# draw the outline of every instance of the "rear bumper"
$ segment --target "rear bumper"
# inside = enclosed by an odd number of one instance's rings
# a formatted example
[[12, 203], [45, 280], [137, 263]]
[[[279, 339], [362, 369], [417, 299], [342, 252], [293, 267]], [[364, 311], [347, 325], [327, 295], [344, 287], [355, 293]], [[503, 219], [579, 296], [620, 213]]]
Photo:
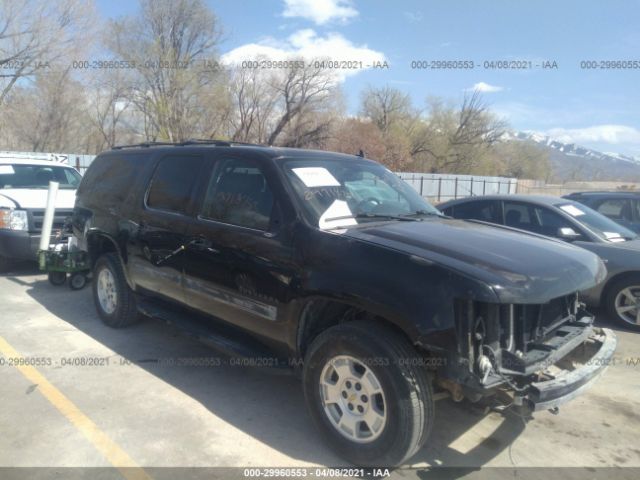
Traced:
[[590, 387], [607, 368], [612, 361], [617, 344], [617, 338], [611, 330], [602, 328], [594, 328], [593, 333], [586, 342], [576, 348], [554, 365], [556, 372], [555, 377], [543, 381], [533, 382], [523, 400], [523, 405], [534, 411], [552, 409], [571, 400]]
[[15, 260], [37, 260], [37, 253], [39, 248], [40, 234], [35, 234], [23, 231], [0, 230], [0, 256]]

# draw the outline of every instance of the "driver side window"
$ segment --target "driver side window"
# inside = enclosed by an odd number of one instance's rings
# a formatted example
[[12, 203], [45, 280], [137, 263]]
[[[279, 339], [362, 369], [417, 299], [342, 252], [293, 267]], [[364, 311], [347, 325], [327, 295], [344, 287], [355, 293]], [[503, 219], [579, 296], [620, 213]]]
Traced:
[[225, 223], [259, 230], [269, 230], [274, 202], [272, 193], [266, 178], [258, 166], [246, 160], [228, 159], [220, 161], [211, 178], [201, 212], [201, 217]]
[[539, 224], [539, 228], [537, 232], [543, 235], [550, 236], [557, 238], [564, 239], [560, 234], [560, 229], [572, 229], [575, 233], [576, 227], [568, 221], [558, 214], [546, 208], [538, 207], [536, 209], [536, 215]]

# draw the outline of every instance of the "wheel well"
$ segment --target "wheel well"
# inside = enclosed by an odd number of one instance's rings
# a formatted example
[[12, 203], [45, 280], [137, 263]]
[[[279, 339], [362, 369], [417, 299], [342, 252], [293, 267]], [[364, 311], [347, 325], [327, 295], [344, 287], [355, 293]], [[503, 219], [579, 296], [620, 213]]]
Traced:
[[93, 234], [87, 237], [87, 246], [92, 268], [100, 256], [105, 253], [120, 253], [114, 241], [105, 235], [99, 234]]
[[297, 340], [299, 353], [303, 358], [308, 347], [318, 335], [329, 328], [339, 324], [357, 320], [366, 320], [387, 326], [408, 339], [406, 333], [394, 323], [384, 318], [357, 307], [337, 301], [322, 299], [316, 299], [308, 302], [303, 309], [300, 320]]
[[623, 272], [616, 275], [609, 279], [603, 289], [603, 292], [601, 296], [602, 300], [601, 301], [603, 306], [607, 300], [611, 287], [616, 283], [621, 280], [636, 278], [640, 279], [640, 272], [636, 271], [630, 271], [628, 272]]

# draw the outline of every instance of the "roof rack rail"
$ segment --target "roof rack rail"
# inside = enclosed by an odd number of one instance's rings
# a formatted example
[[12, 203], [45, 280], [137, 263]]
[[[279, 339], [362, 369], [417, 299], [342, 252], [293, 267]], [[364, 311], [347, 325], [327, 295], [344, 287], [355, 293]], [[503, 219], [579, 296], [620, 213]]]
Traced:
[[197, 145], [201, 144], [204, 145], [227, 146], [231, 146], [232, 142], [223, 140], [213, 139], [188, 139], [176, 144], [180, 146]]
[[136, 144], [117, 145], [112, 147], [113, 150], [128, 148], [146, 148], [154, 146], [170, 146], [176, 144], [172, 142], [161, 142], [151, 141], [149, 142], [144, 142]]
[[230, 140], [210, 139], [188, 139], [179, 143], [179, 145], [208, 144], [212, 144], [222, 146], [242, 145], [247, 146], [256, 146], [265, 147], [269, 145], [249, 142], [243, 142]]
[[262, 144], [214, 139], [189, 139], [179, 142], [158, 142], [156, 141], [144, 142], [136, 144], [121, 145], [113, 146], [112, 149], [116, 150], [128, 148], [147, 148], [157, 146], [179, 146], [202, 145], [206, 145], [223, 146], [228, 147], [234, 145], [259, 146], [267, 146]]

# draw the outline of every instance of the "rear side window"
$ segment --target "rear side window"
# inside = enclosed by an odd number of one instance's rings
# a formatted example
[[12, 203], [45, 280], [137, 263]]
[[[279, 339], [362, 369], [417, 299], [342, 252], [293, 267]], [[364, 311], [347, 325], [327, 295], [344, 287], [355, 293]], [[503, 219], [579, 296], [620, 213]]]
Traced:
[[504, 202], [505, 225], [515, 228], [531, 230], [533, 225], [532, 219], [530, 213], [529, 207], [525, 204], [520, 203]]
[[604, 201], [597, 206], [597, 211], [610, 218], [618, 220], [632, 220], [632, 212], [630, 200], [624, 199], [610, 199]]
[[93, 162], [85, 174], [78, 190], [78, 195], [84, 195], [95, 204], [111, 204], [124, 202], [133, 184], [145, 165], [144, 157], [138, 155], [118, 156], [107, 155], [97, 157]]
[[499, 203], [495, 201], [478, 201], [459, 204], [452, 207], [453, 213], [453, 217], [461, 219], [472, 219], [492, 223], [501, 223], [499, 208]]
[[193, 190], [203, 161], [201, 156], [176, 156], [165, 157], [160, 161], [153, 176], [147, 200], [147, 205], [152, 208], [171, 211], [181, 213], [185, 213], [192, 196]]

